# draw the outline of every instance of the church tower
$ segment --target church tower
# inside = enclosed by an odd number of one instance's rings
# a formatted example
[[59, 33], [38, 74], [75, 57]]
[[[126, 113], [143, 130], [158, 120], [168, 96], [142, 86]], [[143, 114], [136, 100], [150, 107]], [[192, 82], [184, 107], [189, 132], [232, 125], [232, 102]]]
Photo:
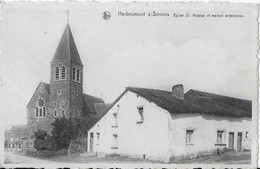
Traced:
[[69, 24], [67, 24], [63, 34], [57, 48], [53, 58], [51, 62], [50, 77], [50, 113], [55, 117], [60, 117], [64, 116], [67, 118], [82, 118], [83, 108], [83, 66], [71, 31]]

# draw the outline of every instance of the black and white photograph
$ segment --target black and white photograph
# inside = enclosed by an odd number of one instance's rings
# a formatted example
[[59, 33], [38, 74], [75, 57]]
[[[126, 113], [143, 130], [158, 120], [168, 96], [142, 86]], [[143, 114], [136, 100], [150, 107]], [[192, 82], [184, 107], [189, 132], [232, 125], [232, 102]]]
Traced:
[[227, 168], [256, 168], [258, 157], [258, 56], [258, 5], [247, 3], [181, 3], [137, 2], [133, 3], [109, 2], [77, 2], [59, 3], [1, 2], [1, 35], [0, 84], [1, 100], [0, 107], [2, 167], [83, 167], [98, 168], [115, 167], [119, 168], [158, 167], [192, 168], [196, 167]]

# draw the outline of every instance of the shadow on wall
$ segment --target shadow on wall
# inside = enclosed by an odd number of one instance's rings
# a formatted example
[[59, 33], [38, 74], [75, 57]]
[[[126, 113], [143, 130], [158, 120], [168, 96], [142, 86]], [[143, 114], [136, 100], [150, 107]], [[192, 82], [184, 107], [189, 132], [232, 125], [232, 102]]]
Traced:
[[247, 121], [251, 121], [251, 118], [247, 117], [229, 117], [225, 116], [227, 117], [222, 116], [208, 115], [196, 113], [197, 114], [176, 114], [170, 113], [172, 120], [176, 119], [187, 118], [192, 117], [196, 117], [201, 116], [203, 119], [208, 120], [222, 121], [225, 120], [231, 122], [241, 122], [245, 120]]

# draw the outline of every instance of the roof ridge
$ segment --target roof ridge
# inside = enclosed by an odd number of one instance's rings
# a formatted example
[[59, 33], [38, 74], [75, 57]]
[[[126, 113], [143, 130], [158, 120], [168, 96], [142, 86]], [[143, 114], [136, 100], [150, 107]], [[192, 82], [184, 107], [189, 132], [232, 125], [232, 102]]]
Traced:
[[202, 91], [194, 89], [190, 89], [189, 91], [185, 93], [185, 94], [189, 92], [190, 91], [198, 92], [204, 94], [208, 94], [216, 96], [229, 98], [234, 99], [242, 100], [246, 101], [250, 101], [251, 100], [243, 99], [239, 98], [225, 95], [217, 94], [209, 92]]
[[152, 88], [148, 88], [138, 87], [129, 86], [125, 88], [128, 89], [132, 89], [130, 88], [141, 89], [152, 90], [156, 90], [160, 91], [167, 92], [171, 93], [171, 91], [159, 89]]
[[68, 43], [69, 57], [69, 61], [71, 61], [71, 57], [70, 44], [70, 36], [69, 29], [70, 31], [69, 23], [67, 23], [66, 27], [67, 25], [67, 29], [68, 39]]

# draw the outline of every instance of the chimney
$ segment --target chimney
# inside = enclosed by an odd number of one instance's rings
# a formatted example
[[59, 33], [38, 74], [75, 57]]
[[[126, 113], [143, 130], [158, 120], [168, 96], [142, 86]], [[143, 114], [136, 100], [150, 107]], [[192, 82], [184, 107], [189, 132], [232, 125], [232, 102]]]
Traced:
[[176, 97], [180, 99], [184, 99], [184, 92], [183, 85], [181, 84], [176, 84], [178, 85], [174, 85], [172, 88], [172, 94]]

